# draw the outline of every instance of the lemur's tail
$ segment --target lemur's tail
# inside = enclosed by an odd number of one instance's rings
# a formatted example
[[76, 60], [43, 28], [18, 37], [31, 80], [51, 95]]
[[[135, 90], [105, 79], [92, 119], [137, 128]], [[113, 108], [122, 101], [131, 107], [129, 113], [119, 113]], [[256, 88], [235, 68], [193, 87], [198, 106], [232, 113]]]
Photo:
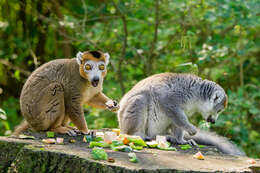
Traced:
[[220, 136], [219, 137], [216, 133], [203, 131], [199, 129], [195, 136], [190, 136], [187, 134], [185, 134], [184, 138], [187, 139], [192, 139], [196, 141], [196, 143], [204, 145], [211, 145], [215, 146], [218, 150], [226, 154], [235, 155], [245, 156], [245, 153], [238, 148], [234, 143], [230, 142], [227, 138]]
[[30, 126], [29, 125], [27, 121], [25, 120], [23, 120], [20, 125], [16, 126], [15, 130], [14, 131], [11, 136], [14, 137], [18, 137], [19, 135], [20, 134], [27, 130]]

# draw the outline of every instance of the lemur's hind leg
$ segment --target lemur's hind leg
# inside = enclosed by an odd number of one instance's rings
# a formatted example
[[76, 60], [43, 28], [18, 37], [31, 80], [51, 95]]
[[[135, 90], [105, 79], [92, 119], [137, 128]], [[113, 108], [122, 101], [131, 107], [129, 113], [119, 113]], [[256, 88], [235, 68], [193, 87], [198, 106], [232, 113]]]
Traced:
[[[62, 126], [62, 122], [64, 121], [65, 115], [64, 95], [64, 91], [62, 86], [59, 83], [55, 82], [49, 85], [43, 90], [42, 90], [40, 94], [41, 96], [39, 102], [35, 105], [40, 113], [40, 114], [41, 115], [37, 116], [37, 120], [34, 120], [32, 124], [31, 124], [34, 129], [38, 131], [45, 131], [47, 130], [55, 132], [64, 134], [68, 134], [72, 136], [75, 136], [76, 134], [72, 129]], [[28, 121], [31, 122], [33, 121]]]
[[146, 134], [145, 132], [147, 119], [147, 100], [145, 96], [141, 95], [136, 95], [128, 99], [127, 105], [120, 105], [119, 116], [119, 124], [121, 131], [121, 133], [123, 133], [131, 135], [135, 135], [139, 136], [145, 140], [148, 140], [149, 138]]
[[171, 135], [167, 135], [166, 137], [167, 141], [168, 141], [173, 144], [176, 145], [181, 145], [186, 144], [193, 145], [197, 145], [197, 144], [193, 139], [185, 140], [184, 137], [184, 130], [181, 128], [177, 127], [173, 125], [172, 126], [170, 130], [171, 130]]

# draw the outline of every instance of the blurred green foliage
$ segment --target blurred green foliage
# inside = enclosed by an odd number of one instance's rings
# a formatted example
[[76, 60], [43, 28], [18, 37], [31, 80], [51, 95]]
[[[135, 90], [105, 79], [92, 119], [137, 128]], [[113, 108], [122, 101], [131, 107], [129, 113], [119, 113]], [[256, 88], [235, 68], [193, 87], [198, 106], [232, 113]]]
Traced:
[[[124, 1], [116, 0], [102, 0], [98, 1], [84, 0], [78, 1], [68, 0], [64, 1], [60, 0], [0, 0], [0, 107], [7, 113], [7, 119], [0, 118], [0, 135], [8, 135], [22, 119], [19, 107], [19, 94], [24, 83], [29, 74], [38, 66], [53, 59], [74, 57], [77, 51], [92, 50], [100, 50], [111, 53], [111, 62], [104, 86], [104, 91], [108, 96], [118, 100], [138, 81], [149, 75], [162, 72], [189, 72], [217, 82], [227, 91], [229, 98], [229, 105], [227, 109], [219, 118], [218, 122], [211, 128], [221, 135], [227, 136], [245, 150], [249, 156], [260, 158], [260, 95], [260, 57], [260, 0], [177, 0], [173, 1], [169, 0], [128, 0]], [[117, 127], [116, 115], [110, 112], [87, 107], [86, 119], [90, 128]]]

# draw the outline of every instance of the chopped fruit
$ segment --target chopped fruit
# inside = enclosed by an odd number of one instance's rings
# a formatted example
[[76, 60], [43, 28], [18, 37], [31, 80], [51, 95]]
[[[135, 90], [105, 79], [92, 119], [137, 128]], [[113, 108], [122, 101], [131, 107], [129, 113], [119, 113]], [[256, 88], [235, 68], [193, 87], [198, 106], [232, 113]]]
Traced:
[[257, 161], [253, 159], [249, 159], [248, 158], [247, 163], [251, 164], [255, 164], [256, 162]]
[[125, 143], [125, 145], [128, 144], [130, 142], [125, 136], [122, 141], [124, 145]]
[[46, 139], [42, 139], [42, 142], [46, 144], [55, 144], [56, 142], [57, 141], [53, 138], [50, 138]]
[[63, 144], [64, 140], [64, 138], [56, 138], [56, 143], [59, 144]]
[[119, 137], [120, 133], [120, 129], [112, 129], [112, 132], [115, 132]]
[[115, 159], [111, 158], [110, 156], [107, 161], [111, 163], [114, 163], [115, 161]]
[[105, 103], [108, 107], [113, 107], [114, 106], [114, 102], [111, 100], [110, 100]]
[[21, 134], [21, 135], [18, 136], [18, 138], [23, 139], [35, 139], [35, 137], [33, 136], [29, 136]]
[[159, 145], [158, 144], [154, 139], [153, 141], [149, 141], [145, 143], [151, 148], [155, 148]]
[[166, 143], [167, 142], [166, 137], [167, 136], [161, 136], [157, 135], [156, 137], [156, 141], [159, 145], [160, 142]]
[[74, 139], [70, 139], [69, 142], [71, 143], [75, 143], [77, 141]]
[[193, 157], [199, 160], [204, 160], [204, 157], [200, 151], [199, 151], [194, 155], [193, 156]]
[[87, 143], [87, 140], [85, 135], [82, 140], [83, 142]]
[[170, 146], [171, 145], [167, 142], [163, 141], [159, 141], [158, 146], [156, 147], [161, 148], [169, 148]]
[[109, 144], [111, 144], [113, 140], [114, 141], [117, 140], [117, 136], [115, 132], [105, 132], [104, 137], [104, 142], [105, 142]]

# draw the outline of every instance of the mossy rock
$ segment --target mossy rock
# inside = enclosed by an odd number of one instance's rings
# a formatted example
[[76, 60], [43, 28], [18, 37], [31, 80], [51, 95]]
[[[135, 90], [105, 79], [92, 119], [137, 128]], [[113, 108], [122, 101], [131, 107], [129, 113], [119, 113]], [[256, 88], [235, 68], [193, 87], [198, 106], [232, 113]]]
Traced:
[[[197, 149], [182, 152], [178, 151], [165, 151], [154, 149], [146, 149], [136, 153], [139, 161], [138, 163], [133, 163], [129, 162], [128, 153], [122, 152], [115, 152], [109, 149], [105, 149], [109, 156], [115, 159], [114, 164], [106, 161], [98, 161], [91, 159], [91, 149], [87, 147], [87, 144], [82, 141], [83, 136], [73, 137], [69, 137], [65, 135], [54, 135], [56, 136], [65, 137], [64, 145], [50, 144], [42, 144], [41, 139], [46, 137], [45, 133], [33, 133], [29, 135], [35, 136], [35, 140], [26, 140], [4, 137], [0, 137], [0, 172], [19, 172], [23, 173], [36, 172], [53, 172], [57, 173], [62, 172], [71, 172], [75, 173], [82, 172], [125, 172], [145, 172], [149, 173], [158, 172], [253, 172], [251, 171], [257, 172], [260, 168], [260, 161], [256, 160], [257, 163], [253, 164], [247, 163], [248, 157], [237, 157], [225, 155], [220, 153], [213, 147], [206, 147], [200, 150], [205, 156], [205, 160], [197, 160], [192, 157], [194, 153]], [[68, 143], [71, 138], [76, 139], [76, 143]]]

